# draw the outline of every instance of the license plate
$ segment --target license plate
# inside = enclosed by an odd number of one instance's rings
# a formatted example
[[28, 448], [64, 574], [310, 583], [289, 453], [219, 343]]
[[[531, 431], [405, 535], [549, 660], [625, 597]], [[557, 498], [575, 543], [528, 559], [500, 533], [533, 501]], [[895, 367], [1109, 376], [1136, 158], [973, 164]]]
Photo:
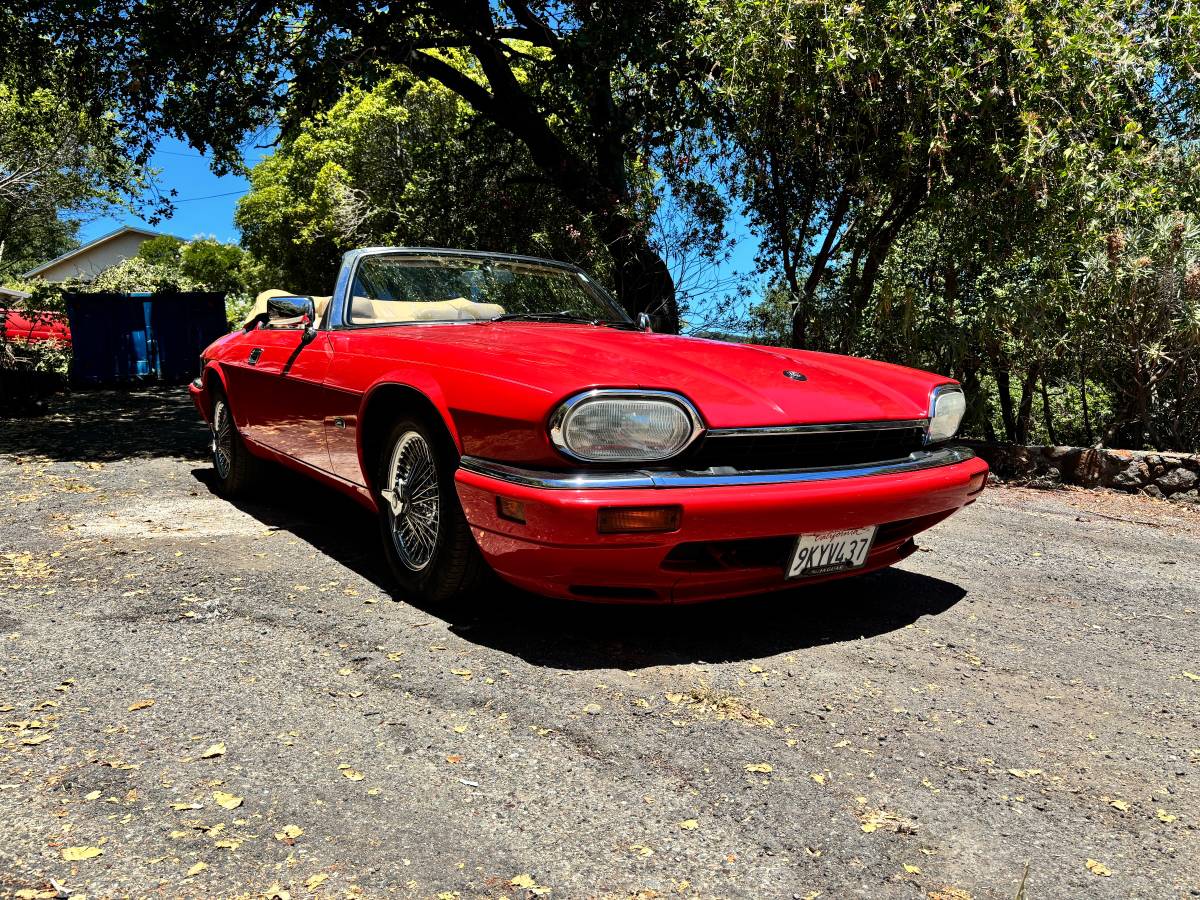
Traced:
[[876, 531], [876, 525], [863, 528], [830, 532], [803, 534], [798, 538], [786, 575], [790, 579], [855, 569], [865, 565]]

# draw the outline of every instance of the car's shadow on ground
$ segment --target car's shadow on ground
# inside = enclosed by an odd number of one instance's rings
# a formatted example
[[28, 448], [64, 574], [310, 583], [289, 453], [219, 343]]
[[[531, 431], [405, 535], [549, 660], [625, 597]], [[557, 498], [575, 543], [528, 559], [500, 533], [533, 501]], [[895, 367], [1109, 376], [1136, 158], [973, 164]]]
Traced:
[[[966, 595], [960, 586], [911, 571], [891, 569], [851, 579], [750, 598], [735, 598], [688, 606], [603, 605], [538, 597], [501, 584], [490, 586], [484, 594], [446, 607], [423, 608], [425, 612], [449, 622], [450, 629], [466, 640], [518, 656], [535, 665], [567, 669], [614, 668], [633, 669], [662, 664], [737, 661], [872, 636], [900, 629], [923, 616], [943, 613]], [[391, 594], [395, 591], [380, 544], [377, 520], [355, 502], [302, 476], [274, 467], [260, 497], [236, 501], [236, 505], [268, 527], [295, 535]], [[192, 470], [198, 481], [213, 489], [212, 470], [205, 468]]]
[[173, 385], [147, 385], [122, 389], [80, 390], [53, 398], [42, 415], [0, 420], [0, 452], [17, 456], [38, 456], [65, 462], [110, 462], [123, 459], [164, 457], [201, 458], [205, 455], [209, 431], [188, 399], [186, 387]]

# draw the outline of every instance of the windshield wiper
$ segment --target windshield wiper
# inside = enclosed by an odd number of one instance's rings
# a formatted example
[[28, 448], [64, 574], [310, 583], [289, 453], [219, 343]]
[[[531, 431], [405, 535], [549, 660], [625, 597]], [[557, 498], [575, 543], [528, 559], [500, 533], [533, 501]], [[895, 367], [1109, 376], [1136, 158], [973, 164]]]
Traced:
[[492, 322], [505, 321], [554, 321], [594, 325], [604, 325], [614, 327], [632, 327], [629, 323], [613, 320], [583, 317], [571, 309], [545, 313], [505, 313], [487, 320]]
[[519, 320], [534, 321], [553, 320], [562, 321], [581, 322], [585, 323], [591, 320], [580, 316], [574, 310], [561, 310], [556, 312], [540, 313], [505, 313], [493, 318], [489, 321], [515, 321]]

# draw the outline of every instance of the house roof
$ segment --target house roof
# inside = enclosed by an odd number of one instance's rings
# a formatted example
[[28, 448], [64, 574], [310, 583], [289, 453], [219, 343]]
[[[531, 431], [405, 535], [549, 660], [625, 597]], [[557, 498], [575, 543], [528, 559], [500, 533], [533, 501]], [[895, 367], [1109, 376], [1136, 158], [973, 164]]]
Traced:
[[87, 243], [40, 265], [24, 273], [21, 277], [26, 278], [36, 277], [47, 270], [61, 263], [91, 250], [115, 238], [128, 233], [142, 234], [147, 238], [164, 236], [162, 232], [157, 232], [135, 226], [122, 226]]
[[22, 291], [0, 286], [0, 297], [7, 298], [25, 299], [29, 297], [29, 293]]

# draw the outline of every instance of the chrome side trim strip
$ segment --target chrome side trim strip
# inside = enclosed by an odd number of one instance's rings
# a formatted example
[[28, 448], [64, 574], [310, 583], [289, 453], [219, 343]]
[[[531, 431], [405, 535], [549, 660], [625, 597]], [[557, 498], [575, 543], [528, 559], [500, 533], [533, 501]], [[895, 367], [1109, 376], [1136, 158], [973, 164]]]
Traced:
[[467, 456], [461, 458], [460, 467], [466, 471], [523, 486], [559, 490], [579, 490], [640, 488], [659, 489], [759, 485], [829, 481], [878, 475], [907, 473], [959, 463], [973, 458], [976, 454], [967, 447], [943, 447], [934, 450], [914, 452], [909, 458], [861, 466], [851, 466], [820, 469], [742, 471], [694, 471], [558, 472], [527, 469]]
[[929, 419], [921, 419], [866, 422], [791, 425], [733, 428], [712, 428], [706, 433], [710, 437], [747, 437], [810, 433], [849, 432], [919, 428], [927, 428]]

